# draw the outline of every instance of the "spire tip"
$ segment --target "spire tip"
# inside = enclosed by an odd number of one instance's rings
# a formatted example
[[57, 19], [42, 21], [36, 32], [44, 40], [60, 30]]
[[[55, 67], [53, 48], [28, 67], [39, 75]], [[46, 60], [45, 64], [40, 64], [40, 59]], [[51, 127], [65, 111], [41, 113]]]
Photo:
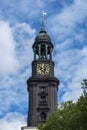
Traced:
[[44, 16], [48, 14], [47, 13], [43, 11], [42, 16], [42, 24], [41, 31], [44, 31]]

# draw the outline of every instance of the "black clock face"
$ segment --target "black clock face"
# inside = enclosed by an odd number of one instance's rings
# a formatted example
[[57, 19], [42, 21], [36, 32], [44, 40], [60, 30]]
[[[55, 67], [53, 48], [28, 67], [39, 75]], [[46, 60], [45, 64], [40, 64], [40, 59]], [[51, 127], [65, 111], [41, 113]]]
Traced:
[[50, 70], [50, 68], [49, 64], [41, 63], [42, 64], [37, 64], [37, 69], [36, 67], [37, 74], [46, 75], [44, 74], [49, 74]]

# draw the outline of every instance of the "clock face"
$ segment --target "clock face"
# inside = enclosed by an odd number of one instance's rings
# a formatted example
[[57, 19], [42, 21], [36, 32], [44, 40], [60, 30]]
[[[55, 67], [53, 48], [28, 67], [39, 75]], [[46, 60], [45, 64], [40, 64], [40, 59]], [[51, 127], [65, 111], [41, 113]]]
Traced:
[[36, 67], [37, 74], [46, 75], [44, 74], [49, 74], [50, 70], [50, 68], [49, 64], [41, 63], [42, 64], [37, 64], [37, 69]]

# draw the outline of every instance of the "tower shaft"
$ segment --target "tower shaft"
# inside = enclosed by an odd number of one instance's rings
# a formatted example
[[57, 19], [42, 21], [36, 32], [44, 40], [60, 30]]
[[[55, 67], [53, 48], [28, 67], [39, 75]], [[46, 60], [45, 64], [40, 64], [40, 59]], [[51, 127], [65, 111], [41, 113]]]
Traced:
[[57, 99], [57, 93], [58, 89], [59, 81], [54, 75], [54, 62], [52, 60], [52, 55], [53, 45], [49, 36], [44, 29], [40, 29], [42, 30], [38, 33], [40, 34], [36, 36], [33, 46], [32, 46], [34, 54], [34, 59], [32, 63], [32, 73], [31, 77], [27, 80], [27, 89], [29, 93], [29, 99], [28, 116], [27, 124], [28, 128], [30, 126], [36, 127], [41, 123], [45, 123], [47, 117], [50, 113], [54, 112], [58, 102]]

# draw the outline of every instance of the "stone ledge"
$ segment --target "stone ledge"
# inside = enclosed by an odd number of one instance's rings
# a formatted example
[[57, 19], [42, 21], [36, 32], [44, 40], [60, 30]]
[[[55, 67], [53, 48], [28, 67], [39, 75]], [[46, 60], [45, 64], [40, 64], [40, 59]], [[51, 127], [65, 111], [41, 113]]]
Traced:
[[21, 130], [38, 130], [37, 127], [30, 127], [25, 126], [21, 127]]

